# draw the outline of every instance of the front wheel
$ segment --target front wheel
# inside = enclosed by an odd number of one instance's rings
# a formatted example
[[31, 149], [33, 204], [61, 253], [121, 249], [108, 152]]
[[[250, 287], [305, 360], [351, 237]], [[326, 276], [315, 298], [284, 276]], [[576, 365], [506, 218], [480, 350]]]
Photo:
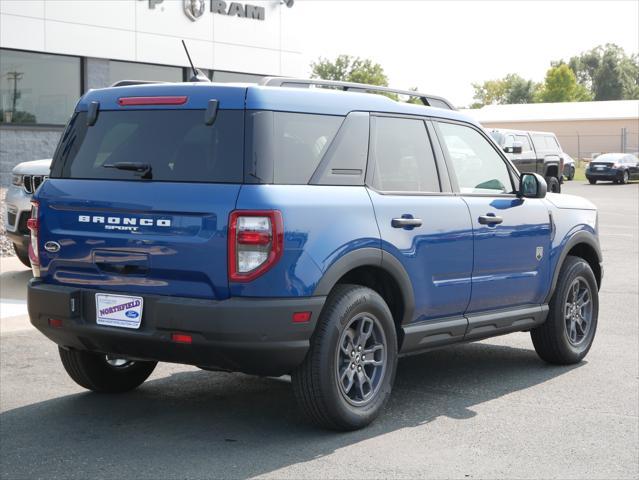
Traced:
[[71, 378], [79, 385], [89, 390], [101, 393], [119, 393], [129, 391], [137, 387], [145, 381], [153, 371], [158, 362], [146, 361], [133, 361], [85, 351], [71, 350], [59, 347], [59, 354], [64, 367]]
[[596, 184], [597, 182], [597, 180], [595, 179], [588, 179], [588, 182], [592, 185]]
[[570, 182], [571, 181], [574, 179], [575, 173], [575, 167], [573, 166], [572, 165], [569, 169], [569, 173], [567, 178]]
[[548, 192], [556, 193], [560, 193], [561, 189], [559, 181], [556, 177], [546, 177], [547, 188]]
[[397, 361], [397, 338], [392, 315], [387, 305], [380, 295], [368, 288], [355, 285], [337, 285], [328, 298], [311, 341], [310, 348], [303, 363], [292, 375], [293, 388], [297, 401], [308, 417], [315, 423], [323, 427], [335, 430], [354, 430], [366, 426], [377, 417], [389, 398], [394, 380]]
[[549, 305], [549, 312], [546, 322], [530, 331], [535, 350], [542, 359], [549, 363], [564, 365], [577, 363], [585, 357], [592, 345], [596, 330], [598, 318], [598, 286], [593, 272], [589, 264], [580, 257], [568, 256], [561, 268], [556, 288]]
[[629, 174], [627, 170], [625, 170], [622, 175], [621, 178], [620, 183], [623, 184], [627, 184], [629, 181]]

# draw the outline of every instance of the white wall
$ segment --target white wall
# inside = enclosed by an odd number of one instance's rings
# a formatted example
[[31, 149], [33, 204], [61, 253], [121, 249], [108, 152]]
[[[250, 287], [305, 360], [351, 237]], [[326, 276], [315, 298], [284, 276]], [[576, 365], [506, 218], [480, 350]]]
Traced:
[[186, 41], [194, 61], [199, 68], [235, 71], [262, 74], [301, 76], [305, 71], [299, 46], [303, 2], [299, 2], [292, 8], [283, 7], [278, 0], [249, 0], [242, 2], [265, 7], [265, 21], [212, 14], [208, 7], [202, 16], [194, 22], [183, 13], [183, 0], [165, 0], [150, 10], [148, 0], [0, 0], [0, 47], [101, 58], [182, 66], [189, 65], [179, 40]]

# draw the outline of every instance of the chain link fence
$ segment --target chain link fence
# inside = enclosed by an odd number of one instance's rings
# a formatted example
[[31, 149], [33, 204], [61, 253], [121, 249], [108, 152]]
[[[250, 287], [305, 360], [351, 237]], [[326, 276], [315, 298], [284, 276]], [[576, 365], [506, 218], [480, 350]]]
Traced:
[[617, 152], [639, 154], [639, 132], [634, 132], [622, 128], [619, 134], [579, 134], [569, 135], [563, 134], [557, 136], [563, 150], [576, 160], [587, 162], [591, 160], [600, 154], [605, 153]]

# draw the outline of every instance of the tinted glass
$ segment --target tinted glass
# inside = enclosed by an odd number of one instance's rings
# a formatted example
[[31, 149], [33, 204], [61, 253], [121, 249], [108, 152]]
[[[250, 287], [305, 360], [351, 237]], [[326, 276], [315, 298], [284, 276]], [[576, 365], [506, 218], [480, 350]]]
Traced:
[[506, 164], [487, 140], [480, 133], [473, 129], [462, 125], [447, 123], [439, 123], [439, 127], [443, 137], [443, 143], [453, 164], [459, 187], [462, 193], [509, 193], [513, 191], [512, 181]]
[[35, 124], [49, 124], [64, 125], [68, 120], [81, 93], [81, 80], [80, 59], [75, 57], [15, 51], [2, 49], [0, 53], [0, 123]]
[[372, 186], [383, 191], [440, 192], [440, 187], [433, 152], [425, 125], [423, 121], [402, 118], [376, 117], [374, 121], [373, 138], [373, 152], [375, 163], [372, 180]]
[[517, 135], [516, 137], [516, 141], [520, 142], [522, 145], [522, 152], [528, 151], [532, 150], [528, 137], [524, 135]]
[[250, 182], [256, 180], [260, 183], [293, 184], [307, 184], [316, 169], [343, 121], [345, 117], [266, 111], [251, 112], [246, 141], [248, 152], [247, 173]]
[[551, 136], [546, 136], [545, 140], [547, 148], [551, 150], [557, 150], [559, 149], [559, 145], [555, 137]]
[[120, 163], [131, 162], [150, 165], [152, 179], [159, 181], [214, 182], [241, 182], [243, 169], [243, 111], [220, 110], [213, 126], [205, 126], [203, 110], [138, 110], [122, 112], [106, 111], [100, 112], [96, 124], [90, 127], [86, 126], [86, 111], [74, 116], [63, 137], [54, 157], [52, 177], [95, 179], [141, 179], [141, 173], [109, 167]]
[[109, 61], [109, 71], [110, 85], [122, 80], [141, 80], [152, 81], [179, 82], [183, 82], [183, 69], [180, 67], [176, 67], [137, 63], [129, 62]]

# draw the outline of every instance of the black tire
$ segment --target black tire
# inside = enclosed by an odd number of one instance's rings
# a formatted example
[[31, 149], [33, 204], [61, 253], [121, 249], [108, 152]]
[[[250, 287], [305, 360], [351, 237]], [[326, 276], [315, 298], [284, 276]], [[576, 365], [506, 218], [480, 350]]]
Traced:
[[624, 170], [621, 177], [619, 181], [620, 184], [627, 184], [629, 181], [629, 174], [627, 170]]
[[62, 363], [69, 376], [79, 385], [89, 390], [100, 393], [119, 393], [129, 391], [141, 385], [150, 375], [156, 366], [157, 362], [143, 361], [130, 362], [122, 366], [113, 366], [108, 363], [106, 355], [82, 351], [59, 348], [59, 352]]
[[560, 193], [561, 191], [561, 186], [558, 179], [555, 177], [547, 177], [545, 178], [547, 185], [547, 191], [549, 192], [556, 193]]
[[597, 182], [597, 180], [595, 179], [588, 179], [588, 182], [592, 185], [596, 184]]
[[29, 257], [28, 252], [21, 249], [15, 244], [14, 245], [14, 250], [18, 259], [23, 263], [26, 267], [31, 268], [31, 265]]
[[[598, 288], [594, 274], [589, 264], [580, 257], [568, 256], [561, 268], [556, 288], [549, 305], [549, 312], [546, 322], [531, 330], [531, 336], [535, 350], [544, 361], [553, 364], [565, 365], [578, 363], [584, 358], [590, 349], [596, 333], [598, 314]], [[580, 286], [589, 292], [590, 317], [586, 332], [581, 326], [582, 338], [578, 339], [578, 332], [575, 328], [575, 338], [571, 339], [571, 333], [569, 333], [570, 304], [573, 297], [575, 282]]]
[[567, 179], [567, 180], [571, 181], [574, 179], [575, 173], [575, 167], [573, 166], [572, 165], [569, 169], [569, 173]]
[[[397, 337], [392, 315], [387, 305], [380, 295], [368, 288], [356, 285], [337, 285], [328, 297], [312, 338], [310, 348], [303, 363], [292, 375], [293, 390], [300, 407], [313, 422], [324, 428], [347, 431], [361, 428], [369, 424], [379, 415], [389, 398], [394, 380], [397, 362]], [[362, 352], [372, 352], [371, 341], [384, 343], [386, 355], [373, 353], [366, 362], [370, 364], [371, 360], [384, 363], [377, 372], [378, 367], [362, 363], [363, 376], [377, 378], [377, 383], [370, 381], [369, 398], [359, 402], [357, 390], [364, 392], [363, 388], [355, 387], [356, 382], [359, 386], [360, 358], [357, 354], [357, 367], [351, 357], [360, 336], [352, 328], [359, 319], [368, 319], [372, 325]], [[354, 368], [352, 378], [346, 378], [350, 372], [348, 368]]]

